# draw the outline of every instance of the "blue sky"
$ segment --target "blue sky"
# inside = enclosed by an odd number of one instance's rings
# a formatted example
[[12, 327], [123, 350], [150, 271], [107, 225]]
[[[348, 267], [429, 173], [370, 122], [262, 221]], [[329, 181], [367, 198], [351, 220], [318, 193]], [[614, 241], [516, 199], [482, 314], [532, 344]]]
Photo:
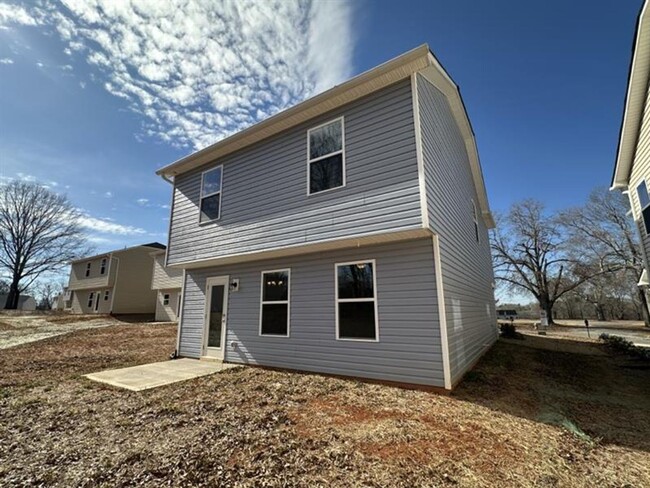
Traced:
[[551, 209], [580, 204], [593, 187], [609, 185], [615, 156], [636, 17], [642, 1], [447, 1], [399, 2], [378, 0], [349, 3], [334, 1], [296, 3], [264, 1], [215, 2], [187, 0], [182, 8], [160, 1], [76, 0], [14, 3], [0, 0], [0, 179], [35, 179], [67, 195], [87, 216], [85, 224], [98, 251], [155, 240], [166, 242], [170, 186], [153, 173], [158, 168], [426, 41], [461, 89], [476, 135], [491, 206], [496, 211], [503, 211], [513, 202], [530, 196], [544, 201]]

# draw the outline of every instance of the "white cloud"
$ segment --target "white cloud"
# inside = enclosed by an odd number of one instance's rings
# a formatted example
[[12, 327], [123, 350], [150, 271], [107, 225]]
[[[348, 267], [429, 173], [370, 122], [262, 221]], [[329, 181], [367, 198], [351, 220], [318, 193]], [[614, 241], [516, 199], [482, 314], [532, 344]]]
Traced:
[[22, 7], [17, 5], [5, 3], [0, 3], [0, 25], [7, 26], [12, 24], [25, 25], [37, 25], [37, 21], [32, 14]]
[[82, 81], [80, 81], [79, 84], [82, 89], [85, 89], [86, 85], [86, 82]]
[[149, 200], [145, 198], [141, 198], [137, 200], [137, 203], [142, 206], [146, 206], [148, 204]]
[[104, 197], [107, 198], [111, 198], [113, 197], [113, 193], [111, 191], [107, 191], [104, 193]]
[[1, 59], [0, 60], [0, 64], [13, 64], [14, 62], [14, 60], [10, 58], [3, 58]]
[[106, 234], [129, 235], [136, 235], [147, 234], [144, 229], [132, 226], [119, 224], [109, 220], [92, 217], [85, 213], [79, 220], [79, 224], [83, 227], [92, 230], [92, 231]]
[[66, 45], [64, 52], [71, 56], [81, 56], [102, 75], [101, 85], [112, 94], [127, 101], [129, 107], [144, 118], [143, 135], [160, 139], [176, 146], [199, 148], [208, 145], [294, 104], [349, 77], [352, 70], [352, 6], [344, 1], [232, 0], [217, 2], [209, 0], [186, 0], [123, 2], [112, 0], [63, 0], [64, 8], [50, 1], [27, 9], [16, 7], [6, 17], [5, 22], [44, 24], [54, 28]]

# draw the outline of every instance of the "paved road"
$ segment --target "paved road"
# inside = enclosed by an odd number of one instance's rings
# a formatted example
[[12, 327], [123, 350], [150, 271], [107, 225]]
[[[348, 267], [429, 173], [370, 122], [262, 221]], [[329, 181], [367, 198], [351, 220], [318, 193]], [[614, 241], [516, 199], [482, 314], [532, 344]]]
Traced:
[[[592, 339], [597, 339], [602, 333], [623, 337], [639, 346], [650, 347], [650, 330], [648, 331], [631, 330], [623, 328], [591, 327], [588, 329]], [[558, 326], [556, 330], [562, 331], [562, 333], [577, 337], [588, 337], [587, 331], [585, 327], [565, 326]]]

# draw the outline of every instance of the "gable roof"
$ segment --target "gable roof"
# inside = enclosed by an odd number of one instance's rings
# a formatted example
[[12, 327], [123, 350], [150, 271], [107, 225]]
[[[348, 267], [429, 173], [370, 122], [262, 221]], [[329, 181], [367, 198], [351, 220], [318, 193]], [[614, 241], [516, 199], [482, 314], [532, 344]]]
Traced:
[[650, 29], [647, 25], [649, 21], [647, 11], [648, 1], [646, 0], [638, 16], [634, 42], [628, 77], [628, 87], [624, 107], [623, 119], [621, 124], [616, 162], [612, 179], [612, 188], [627, 189], [633, 164], [647, 95], [650, 70]]
[[106, 252], [90, 256], [87, 256], [73, 260], [69, 263], [73, 263], [95, 259], [104, 256], [108, 256], [114, 254], [120, 253], [134, 249], [142, 247], [146, 247], [158, 250], [166, 250], [166, 246], [162, 244], [157, 242], [133, 246]]
[[471, 166], [473, 178], [482, 215], [488, 227], [494, 227], [494, 221], [490, 211], [474, 135], [459, 89], [430, 50], [426, 43], [416, 48], [357, 76], [347, 81], [205, 148], [195, 152], [159, 169], [156, 173], [167, 180], [272, 136], [327, 112], [409, 77], [415, 73], [420, 73], [445, 94], [461, 131], [465, 142]]

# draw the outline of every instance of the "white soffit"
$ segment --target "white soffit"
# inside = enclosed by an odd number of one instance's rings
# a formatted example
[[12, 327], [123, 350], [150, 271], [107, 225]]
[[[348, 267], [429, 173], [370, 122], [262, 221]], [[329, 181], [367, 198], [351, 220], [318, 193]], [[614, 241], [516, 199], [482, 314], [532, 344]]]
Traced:
[[639, 133], [641, 126], [646, 99], [650, 66], [650, 31], [645, 24], [647, 23], [646, 15], [648, 2], [645, 1], [637, 22], [636, 38], [629, 73], [628, 84], [623, 119], [621, 127], [615, 168], [612, 181], [612, 188], [626, 189], [627, 187], [635, 156]]

